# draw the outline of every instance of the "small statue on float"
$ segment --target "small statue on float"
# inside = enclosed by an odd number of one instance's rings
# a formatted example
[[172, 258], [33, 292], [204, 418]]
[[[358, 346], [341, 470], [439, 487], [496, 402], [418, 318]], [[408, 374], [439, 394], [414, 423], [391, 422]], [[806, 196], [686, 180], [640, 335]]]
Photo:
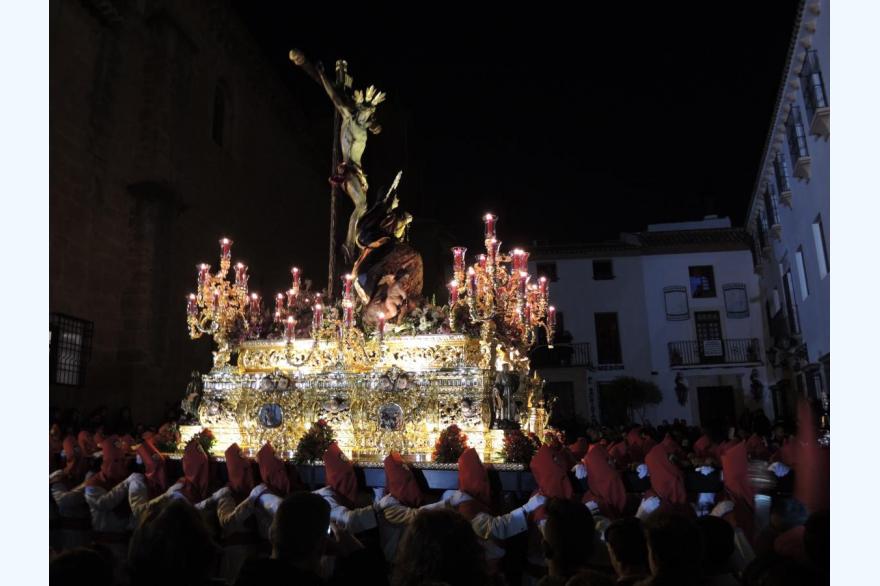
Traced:
[[202, 401], [203, 389], [203, 385], [201, 375], [196, 369], [191, 372], [191, 379], [187, 386], [185, 398], [181, 401], [182, 418], [182, 422], [190, 424], [199, 422], [198, 409]]

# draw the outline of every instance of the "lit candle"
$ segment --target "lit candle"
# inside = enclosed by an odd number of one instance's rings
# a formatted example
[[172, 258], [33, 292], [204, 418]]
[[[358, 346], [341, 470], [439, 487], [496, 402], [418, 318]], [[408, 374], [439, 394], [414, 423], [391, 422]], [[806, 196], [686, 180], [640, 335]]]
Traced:
[[384, 332], [386, 320], [385, 315], [382, 311], [377, 314], [378, 321], [377, 322], [377, 327], [379, 335], [380, 341], [384, 336]]
[[548, 281], [545, 276], [541, 276], [538, 281], [539, 285], [539, 291], [542, 299], [546, 300], [548, 292]]
[[313, 311], [313, 326], [314, 330], [318, 331], [322, 329], [323, 323], [323, 306], [319, 303], [314, 306]]
[[259, 314], [260, 310], [260, 296], [256, 293], [252, 293], [250, 296], [250, 309], [253, 314]]
[[282, 320], [282, 314], [280, 311], [276, 311], [274, 316], [274, 320], [276, 323], [280, 323]]
[[478, 263], [481, 269], [485, 270], [486, 268], [487, 261], [487, 257], [485, 254], [481, 254], [477, 256], [478, 260]]
[[464, 247], [453, 247], [452, 250], [454, 257], [454, 272], [457, 274], [464, 272], [465, 258], [465, 254], [467, 249]]
[[189, 294], [187, 298], [187, 314], [190, 316], [196, 316], [198, 313], [197, 299], [195, 294]]
[[494, 238], [489, 241], [488, 253], [489, 257], [489, 263], [495, 266], [496, 262], [497, 256], [500, 250], [501, 242]]
[[295, 326], [296, 322], [292, 316], [289, 316], [285, 324], [285, 336], [288, 341], [295, 339]]
[[526, 251], [522, 250], [520, 255], [521, 269], [519, 270], [528, 271], [528, 262], [530, 253]]
[[343, 320], [345, 328], [351, 328], [353, 320], [353, 307], [349, 304], [345, 304], [343, 310]]
[[553, 306], [549, 306], [547, 310], [547, 322], [550, 327], [555, 327], [556, 323], [556, 308]]
[[522, 297], [526, 295], [527, 285], [529, 276], [527, 272], [523, 271], [519, 271], [519, 293]]
[[248, 278], [246, 272], [248, 267], [240, 262], [235, 265], [235, 282], [237, 287], [246, 288]]
[[202, 263], [197, 265], [198, 275], [198, 282], [200, 287], [204, 287], [206, 284], [208, 279], [211, 266], [208, 264]]
[[[450, 295], [449, 300], [450, 307], [455, 306], [458, 301], [459, 295], [459, 284], [457, 280], [453, 279], [447, 286]], [[471, 272], [473, 269], [470, 269]]]
[[292, 277], [292, 288], [295, 295], [298, 295], [300, 289], [300, 285], [301, 273], [299, 267], [292, 267], [291, 271]]
[[276, 296], [276, 313], [279, 314], [283, 311], [284, 303], [284, 295], [280, 293], [279, 292]]
[[473, 268], [469, 268], [467, 274], [468, 279], [467, 283], [467, 287], [469, 296], [474, 297], [476, 296], [477, 288], [477, 277], [476, 273]]
[[351, 300], [351, 290], [353, 279], [353, 275], [349, 274], [344, 275], [342, 278], [344, 286], [344, 300]]
[[294, 306], [296, 297], [296, 293], [294, 289], [291, 289], [286, 292], [287, 298], [287, 306], [289, 310], [292, 310]]
[[521, 249], [514, 249], [512, 252], [512, 269], [514, 272], [523, 270], [521, 263], [521, 259], [523, 252]]
[[221, 259], [225, 260], [229, 260], [231, 256], [231, 248], [233, 241], [227, 238], [223, 238], [219, 241], [221, 248]]
[[491, 239], [495, 237], [495, 227], [498, 217], [488, 212], [484, 217], [485, 227], [485, 235], [486, 239]]

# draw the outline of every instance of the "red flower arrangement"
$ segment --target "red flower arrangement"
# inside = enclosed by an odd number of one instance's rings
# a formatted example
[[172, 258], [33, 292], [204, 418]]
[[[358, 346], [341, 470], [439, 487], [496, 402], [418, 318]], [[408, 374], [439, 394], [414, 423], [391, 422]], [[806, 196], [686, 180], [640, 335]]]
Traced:
[[541, 445], [540, 439], [533, 433], [524, 434], [521, 430], [509, 430], [505, 431], [501, 455], [503, 459], [506, 463], [516, 463], [525, 465], [529, 464], [534, 454]]
[[207, 455], [210, 454], [217, 441], [212, 431], [208, 428], [203, 428], [202, 430], [193, 436], [199, 443]]
[[460, 428], [457, 425], [453, 424], [441, 432], [435, 444], [433, 454], [433, 461], [440, 463], [454, 463], [468, 447], [466, 434], [462, 433]]
[[333, 430], [325, 419], [318, 419], [302, 437], [299, 441], [294, 458], [295, 462], [300, 463], [305, 463], [322, 459], [326, 451], [335, 438]]
[[180, 432], [177, 424], [170, 422], [162, 425], [154, 437], [154, 443], [159, 452], [172, 453], [177, 451], [181, 438]]

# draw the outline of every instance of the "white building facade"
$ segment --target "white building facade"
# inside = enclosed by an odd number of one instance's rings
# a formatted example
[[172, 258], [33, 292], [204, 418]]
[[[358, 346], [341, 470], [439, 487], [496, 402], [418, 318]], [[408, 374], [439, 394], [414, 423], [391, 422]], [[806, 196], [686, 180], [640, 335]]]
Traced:
[[829, 9], [827, 0], [803, 2], [797, 17], [777, 101], [749, 207], [746, 226], [754, 241], [755, 270], [758, 275], [767, 323], [766, 342], [772, 401], [780, 416], [792, 418], [797, 397], [804, 396], [820, 401], [827, 414], [830, 396], [830, 144]]
[[645, 410], [644, 416], [653, 423], [679, 418], [695, 424], [712, 420], [736, 421], [745, 409], [761, 408], [772, 418], [772, 405], [767, 391], [766, 355], [764, 349], [764, 323], [758, 278], [754, 271], [750, 237], [744, 230], [732, 228], [728, 218], [707, 217], [704, 221], [653, 225], [645, 232], [623, 235], [619, 241], [593, 245], [539, 247], [532, 252], [531, 272], [550, 278], [551, 298], [557, 308], [560, 335], [553, 349], [537, 348], [532, 359], [547, 384], [548, 393], [558, 396], [558, 409], [574, 411], [580, 421], [619, 422], [625, 414], [608, 412], [606, 384], [619, 376], [628, 376], [653, 382], [662, 390], [662, 403]]

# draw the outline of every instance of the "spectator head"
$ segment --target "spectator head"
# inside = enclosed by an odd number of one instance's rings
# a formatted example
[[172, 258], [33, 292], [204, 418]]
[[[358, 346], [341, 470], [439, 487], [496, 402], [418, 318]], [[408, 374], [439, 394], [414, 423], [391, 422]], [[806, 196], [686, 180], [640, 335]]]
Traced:
[[285, 498], [279, 506], [270, 529], [270, 540], [273, 546], [274, 557], [303, 568], [310, 569], [317, 573], [321, 555], [323, 554], [330, 525], [330, 507], [321, 496], [308, 492], [296, 492]]
[[628, 517], [613, 521], [606, 530], [604, 536], [605, 541], [611, 563], [617, 575], [621, 576], [639, 573], [648, 574], [647, 549], [643, 526], [640, 520], [634, 517]]
[[91, 584], [96, 586], [113, 584], [113, 564], [109, 558], [92, 549], [78, 548], [63, 552], [50, 562], [50, 584]]
[[699, 528], [693, 520], [684, 516], [658, 512], [651, 516], [646, 523], [646, 533], [648, 549], [649, 569], [654, 576], [664, 576], [682, 580], [682, 584], [689, 583], [699, 577], [703, 545]]
[[428, 583], [444, 583], [452, 585], [483, 585], [489, 580], [484, 551], [470, 523], [460, 514], [450, 509], [421, 511], [408, 526], [398, 548], [392, 581], [393, 586], [413, 586]]
[[153, 585], [170, 581], [181, 583], [200, 583], [210, 578], [218, 561], [220, 551], [197, 510], [186, 502], [173, 500], [160, 510], [144, 519], [132, 537], [129, 549], [128, 561], [133, 585]]
[[703, 569], [705, 575], [712, 576], [728, 573], [730, 556], [734, 553], [735, 548], [734, 539], [734, 532], [732, 526], [720, 518], [712, 516], [704, 516], [697, 521], [702, 535], [704, 546]]
[[593, 553], [595, 541], [595, 531], [593, 518], [588, 508], [579, 502], [562, 499], [548, 499], [546, 506], [546, 523], [543, 533], [543, 546], [545, 558], [547, 559], [550, 576], [569, 577], [586, 567]]

